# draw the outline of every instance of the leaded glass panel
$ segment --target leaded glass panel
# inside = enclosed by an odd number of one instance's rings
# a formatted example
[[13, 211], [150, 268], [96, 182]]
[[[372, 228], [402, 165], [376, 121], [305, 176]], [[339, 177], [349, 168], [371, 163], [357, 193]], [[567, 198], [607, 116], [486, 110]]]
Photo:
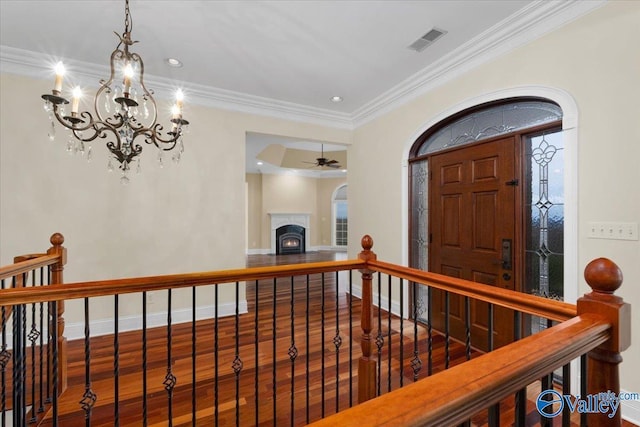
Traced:
[[412, 186], [411, 195], [411, 222], [412, 226], [411, 245], [411, 256], [410, 265], [421, 270], [428, 270], [428, 167], [427, 160], [416, 162], [411, 164], [411, 182]]
[[462, 145], [490, 138], [499, 135], [559, 120], [562, 118], [562, 112], [559, 106], [552, 103], [541, 101], [515, 101], [510, 103], [493, 106], [465, 115], [437, 131], [422, 144], [416, 156], [430, 154], [448, 148]]
[[563, 250], [564, 216], [563, 143], [561, 131], [557, 131], [536, 136], [525, 138], [525, 175], [527, 180], [525, 210], [528, 214], [527, 229], [525, 246], [527, 275], [525, 275], [524, 288], [526, 292], [556, 299], [563, 299]]

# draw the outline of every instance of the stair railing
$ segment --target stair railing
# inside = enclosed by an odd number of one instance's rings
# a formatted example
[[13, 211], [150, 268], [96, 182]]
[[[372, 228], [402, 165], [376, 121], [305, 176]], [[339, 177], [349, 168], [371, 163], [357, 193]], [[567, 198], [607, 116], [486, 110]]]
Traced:
[[[622, 276], [617, 266], [607, 259], [597, 259], [586, 267], [585, 278], [594, 291], [579, 300], [577, 306], [378, 261], [372, 250], [373, 242], [369, 235], [362, 239], [363, 249], [357, 260], [339, 261], [67, 284], [52, 287], [40, 286], [29, 289], [2, 289], [0, 306], [16, 315], [16, 307], [50, 302], [52, 317], [57, 319], [61, 301], [81, 298], [85, 300], [85, 360], [87, 364], [84, 395], [72, 397], [75, 403], [80, 397], [85, 420], [91, 420], [92, 408], [98, 398], [92, 389], [89, 366], [91, 337], [88, 299], [101, 296], [114, 296], [116, 311], [113, 321], [118, 325], [118, 295], [142, 293], [144, 320], [147, 292], [165, 290], [168, 296], [166, 339], [168, 343], [167, 365], [163, 383], [168, 401], [167, 420], [194, 421], [204, 412], [197, 393], [198, 388], [196, 340], [196, 287], [214, 286], [217, 308], [219, 286], [230, 283], [235, 290], [235, 314], [227, 320], [235, 323], [235, 344], [226, 354], [219, 354], [218, 325], [223, 322], [216, 309], [213, 326], [216, 336], [212, 353], [215, 358], [215, 404], [209, 417], [233, 422], [219, 413], [218, 379], [235, 388], [235, 423], [239, 426], [241, 409], [250, 406], [239, 394], [249, 359], [270, 358], [273, 369], [272, 410], [265, 410], [264, 400], [258, 401], [258, 374], [263, 368], [255, 365], [255, 424], [262, 422], [260, 411], [269, 412], [275, 424], [285, 419], [292, 424], [310, 421], [308, 405], [306, 418], [293, 417], [296, 406], [293, 378], [297, 377], [295, 366], [301, 347], [292, 339], [284, 360], [276, 351], [276, 335], [280, 345], [284, 336], [277, 335], [290, 325], [291, 337], [296, 337], [295, 318], [300, 317], [294, 306], [293, 295], [300, 278], [308, 293], [310, 275], [320, 275], [323, 291], [326, 274], [336, 274], [335, 304], [329, 305], [321, 293], [318, 301], [310, 301], [307, 293], [306, 311], [313, 304], [332, 307], [336, 336], [324, 336], [334, 325], [325, 325], [325, 314], [320, 328], [322, 365], [322, 416], [331, 415], [317, 425], [448, 425], [465, 423], [481, 409], [488, 408], [489, 425], [499, 425], [500, 401], [515, 392], [515, 425], [523, 425], [526, 412], [526, 386], [539, 379], [542, 390], [554, 387], [553, 371], [560, 368], [568, 376], [568, 363], [577, 357], [581, 357], [585, 390], [581, 394], [606, 392], [619, 393], [618, 364], [630, 341], [630, 307], [613, 293], [621, 284]], [[454, 341], [448, 330], [437, 332], [444, 336], [445, 371], [432, 376], [437, 370], [431, 359], [435, 333], [428, 321], [425, 327], [414, 321], [408, 323], [414, 334], [413, 341], [405, 341], [411, 334], [404, 322], [410, 317], [418, 319], [418, 311], [403, 313], [403, 305], [399, 305], [399, 315], [393, 315], [392, 291], [399, 290], [399, 300], [404, 302], [403, 289], [418, 286], [438, 289], [464, 299], [468, 338], [469, 300], [475, 299], [488, 304], [489, 348], [492, 344], [494, 311], [501, 307], [514, 311], [514, 342], [481, 356], [468, 339], [457, 346], [465, 350], [467, 361], [457, 366], [449, 366]], [[192, 289], [193, 297], [191, 391], [177, 387], [175, 373], [177, 359], [172, 356], [172, 326], [171, 292], [182, 288]], [[325, 387], [329, 379], [325, 374], [324, 361], [329, 347], [338, 367], [340, 352], [349, 351], [348, 365], [358, 359], [357, 388], [359, 404], [343, 411], [336, 388], [342, 377], [336, 367], [335, 415], [325, 414]], [[243, 326], [251, 314], [241, 315], [239, 309], [239, 282], [255, 284], [256, 300], [261, 289], [272, 289], [273, 319], [269, 321], [273, 336], [273, 354], [269, 355], [258, 341], [264, 332], [256, 309], [254, 331], [245, 331]], [[351, 309], [356, 292], [352, 289], [351, 272], [361, 271], [360, 349], [342, 345], [345, 337], [338, 324], [341, 314], [338, 291], [347, 289], [349, 324], [346, 335], [353, 337]], [[284, 409], [275, 366], [290, 362], [292, 380], [289, 406]], [[522, 335], [523, 316], [536, 316], [547, 319], [548, 329], [530, 336]], [[114, 336], [114, 425], [119, 425], [118, 368], [118, 331]], [[192, 398], [191, 415], [172, 414], [173, 399], [181, 400], [187, 396]], [[59, 281], [66, 257], [61, 238], [49, 254], [59, 267]], [[388, 284], [388, 335], [382, 334], [381, 319], [383, 315], [382, 287]], [[291, 289], [285, 296], [290, 309], [286, 317], [287, 325], [275, 317], [282, 307], [279, 295], [281, 289]], [[601, 425], [613, 425], [621, 419], [618, 411], [614, 414], [588, 414]], [[385, 352], [389, 344], [388, 387], [382, 390], [381, 360]], [[422, 342], [428, 342], [428, 367], [426, 374], [417, 352]], [[147, 397], [159, 393], [144, 388], [142, 405], [144, 421], [147, 426]], [[232, 368], [218, 375], [218, 356]], [[392, 328], [400, 357], [391, 356]], [[397, 370], [400, 387], [391, 384], [391, 370]], [[348, 284], [339, 284], [338, 275], [342, 272], [348, 273]], [[563, 425], [568, 425], [571, 413], [565, 409], [562, 413]], [[402, 353], [409, 344], [414, 346], [414, 354], [406, 356]], [[255, 354], [244, 353], [252, 339]], [[307, 405], [309, 401], [309, 368], [307, 364]], [[63, 322], [52, 322], [55, 330], [65, 327]], [[562, 393], [568, 393], [568, 381], [564, 381]], [[22, 274], [22, 270], [9, 267], [13, 274]], [[405, 378], [412, 378], [414, 383], [404, 386]], [[58, 340], [53, 340], [54, 351], [59, 347]], [[52, 425], [57, 425], [57, 416], [54, 412]], [[540, 420], [550, 419], [541, 411]], [[349, 370], [349, 396], [352, 376]]]
[[[45, 303], [41, 301], [28, 307], [22, 304], [2, 306], [0, 318], [0, 375], [2, 382], [0, 392], [0, 425], [5, 426], [7, 422], [7, 412], [12, 409], [13, 425], [33, 424], [42, 419], [50, 407], [54, 407], [58, 396], [67, 388], [67, 377], [66, 339], [64, 335], [64, 301]], [[60, 233], [54, 233], [50, 239], [51, 246], [46, 253], [22, 255], [14, 257], [14, 264], [0, 268], [0, 289], [20, 289], [28, 292], [41, 287], [54, 287], [63, 283], [63, 272], [66, 261], [66, 250], [63, 246], [64, 238]], [[13, 378], [11, 384], [6, 380], [9, 375]]]

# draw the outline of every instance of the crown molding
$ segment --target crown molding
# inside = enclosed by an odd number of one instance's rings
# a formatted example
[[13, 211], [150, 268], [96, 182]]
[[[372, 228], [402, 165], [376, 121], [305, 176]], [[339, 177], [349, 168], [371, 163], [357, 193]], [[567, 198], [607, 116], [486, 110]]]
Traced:
[[575, 0], [561, 1], [537, 0], [475, 37], [439, 60], [405, 80], [356, 110], [352, 115], [355, 128], [361, 126], [473, 69], [532, 41], [604, 5], [607, 0]]
[[[188, 94], [190, 103], [207, 107], [258, 115], [343, 129], [355, 129], [434, 89], [484, 63], [503, 55], [552, 31], [605, 4], [607, 0], [535, 0], [524, 8], [495, 25], [426, 68], [420, 71], [349, 114], [263, 97], [186, 82], [182, 82]], [[55, 61], [47, 55], [0, 45], [0, 72], [22, 75], [40, 79], [51, 79], [50, 65]], [[77, 83], [95, 87], [101, 79], [109, 75], [109, 67], [65, 59], [65, 65], [72, 71]], [[175, 90], [176, 81], [150, 75], [145, 75], [148, 85], [153, 88], [158, 97], [169, 99]]]
[[[188, 94], [190, 104], [250, 114], [254, 114], [288, 120], [346, 129], [354, 129], [350, 114], [312, 107], [294, 103], [186, 82], [181, 82], [161, 77], [145, 74], [145, 84], [154, 90], [154, 94], [159, 98], [171, 99], [179, 82]], [[0, 45], [0, 72], [25, 76], [40, 79], [51, 79], [51, 66], [57, 61], [47, 55], [31, 51]], [[64, 58], [65, 66], [73, 77], [73, 84], [80, 84], [84, 86], [97, 87], [99, 81], [109, 75], [110, 69], [106, 66], [99, 66], [95, 64]]]

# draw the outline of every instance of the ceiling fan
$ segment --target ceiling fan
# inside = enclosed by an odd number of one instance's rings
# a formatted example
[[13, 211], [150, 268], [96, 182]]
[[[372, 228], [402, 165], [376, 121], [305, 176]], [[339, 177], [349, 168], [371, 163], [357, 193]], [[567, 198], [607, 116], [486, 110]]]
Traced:
[[315, 165], [311, 167], [323, 167], [338, 168], [342, 167], [340, 166], [338, 161], [333, 159], [329, 159], [324, 157], [323, 144], [321, 146], [321, 156], [318, 158], [316, 158], [316, 162], [303, 162], [305, 163]]

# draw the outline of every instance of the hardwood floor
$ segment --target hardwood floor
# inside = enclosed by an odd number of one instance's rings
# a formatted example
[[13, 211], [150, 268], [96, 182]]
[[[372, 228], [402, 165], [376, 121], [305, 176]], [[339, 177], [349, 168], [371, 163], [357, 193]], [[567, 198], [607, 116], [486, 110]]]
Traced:
[[[191, 323], [173, 325], [171, 332], [171, 358], [167, 352], [167, 327], [147, 330], [147, 349], [146, 404], [143, 400], [142, 349], [142, 332], [136, 331], [119, 333], [118, 419], [120, 426], [139, 426], [146, 407], [148, 426], [166, 426], [168, 417], [172, 417], [174, 426], [249, 425], [269, 426], [302, 425], [346, 408], [357, 402], [357, 362], [360, 355], [360, 301], [354, 297], [349, 311], [349, 273], [339, 273], [298, 277], [247, 283], [246, 292], [249, 314], [220, 318], [217, 324], [218, 338], [216, 343], [214, 320], [198, 321], [194, 329]], [[424, 328], [413, 329], [413, 323], [404, 321], [402, 334], [398, 317], [388, 318], [383, 311], [381, 326], [385, 340], [381, 350], [380, 391], [384, 393], [414, 380], [411, 362], [415, 348], [419, 351], [422, 367], [416, 378], [427, 376], [427, 336]], [[98, 396], [91, 414], [91, 426], [113, 426], [115, 422], [114, 336], [91, 338], [91, 390]], [[85, 415], [79, 404], [85, 390], [85, 360], [83, 339], [69, 342], [69, 387], [59, 402], [59, 426], [70, 427], [85, 424]], [[257, 266], [342, 259], [344, 253], [312, 252], [302, 255], [260, 255], [247, 257], [247, 266]], [[452, 342], [446, 355], [443, 336], [436, 334], [433, 338], [433, 373], [443, 369], [448, 356], [451, 367], [466, 360], [465, 346]], [[510, 425], [513, 418], [513, 399], [506, 399], [501, 406], [502, 425]], [[169, 403], [169, 395], [164, 384], [169, 367], [177, 380]], [[473, 425], [486, 425], [487, 415], [485, 411], [472, 419]], [[528, 407], [532, 425], [539, 423], [531, 398]], [[353, 272], [353, 282], [360, 281], [359, 273]], [[403, 351], [402, 370], [399, 356], [401, 347]], [[234, 372], [234, 360], [239, 371]]]

